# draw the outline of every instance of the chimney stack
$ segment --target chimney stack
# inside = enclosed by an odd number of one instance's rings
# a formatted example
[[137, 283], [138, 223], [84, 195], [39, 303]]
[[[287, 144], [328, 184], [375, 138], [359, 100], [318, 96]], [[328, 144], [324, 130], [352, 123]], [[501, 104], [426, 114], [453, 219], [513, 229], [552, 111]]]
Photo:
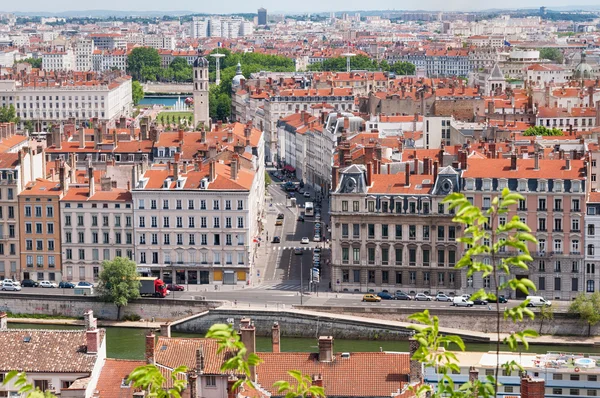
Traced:
[[88, 163], [88, 178], [89, 192], [89, 196], [90, 198], [94, 195], [95, 191], [95, 183], [94, 179], [93, 168], [91, 158]]
[[[241, 339], [245, 346], [247, 350], [247, 354], [252, 354], [256, 352], [256, 337], [255, 339], [256, 330], [254, 324], [248, 322], [251, 320], [247, 318], [242, 320], [241, 333]], [[250, 373], [252, 382], [256, 382], [256, 370], [255, 366], [250, 366]]]
[[145, 343], [145, 359], [147, 364], [154, 364], [155, 339], [155, 334], [151, 331], [147, 336], [146, 334]]
[[238, 172], [238, 160], [237, 156], [234, 155], [231, 160], [230, 169], [230, 176], [232, 180], [237, 180]]
[[413, 359], [413, 357], [417, 351], [419, 347], [419, 342], [413, 338], [409, 339], [410, 362], [409, 367], [410, 367], [409, 382], [412, 383], [417, 383], [422, 381], [423, 377], [423, 367], [422, 363], [417, 360]]
[[204, 370], [205, 366], [205, 358], [204, 354], [203, 345], [199, 345], [201, 346], [196, 350], [196, 354], [195, 369], [197, 374], [202, 374]]
[[370, 161], [369, 163], [367, 163], [366, 182], [366, 183], [369, 188], [372, 184], [373, 170], [373, 165]]
[[539, 165], [540, 155], [537, 151], [534, 156], [534, 170], [539, 170]]
[[406, 162], [405, 165], [405, 186], [409, 186], [410, 184], [410, 163]]
[[61, 162], [60, 166], [59, 167], [59, 178], [60, 190], [63, 191], [64, 191], [66, 187], [65, 172], [65, 167], [64, 162]]
[[430, 166], [429, 161], [431, 160], [427, 157], [425, 157], [423, 163], [423, 174], [425, 175], [429, 175], [430, 173]]
[[571, 170], [571, 159], [568, 157], [566, 157], [565, 160], [566, 164], [565, 162], [565, 169], [567, 170]]
[[513, 170], [517, 170], [517, 155], [513, 153], [513, 154], [510, 155], [511, 163], [510, 169]]
[[209, 182], [214, 182], [216, 178], [216, 169], [215, 160], [211, 160], [209, 163]]
[[433, 184], [435, 184], [437, 179], [438, 173], [438, 162], [436, 159], [433, 163]]
[[171, 327], [170, 322], [166, 322], [160, 325], [160, 332], [161, 336], [170, 338], [171, 336]]
[[79, 148], [81, 149], [85, 148], [85, 130], [83, 126], [79, 128], [79, 141], [80, 143]]
[[528, 375], [523, 375], [521, 379], [521, 387], [520, 391], [521, 395], [521, 398], [545, 398], [545, 384], [544, 379], [538, 378], [532, 378]]
[[272, 352], [275, 353], [280, 353], [280, 327], [278, 322], [274, 322], [272, 329]]
[[320, 336], [318, 340], [319, 354], [319, 362], [333, 362], [333, 336]]

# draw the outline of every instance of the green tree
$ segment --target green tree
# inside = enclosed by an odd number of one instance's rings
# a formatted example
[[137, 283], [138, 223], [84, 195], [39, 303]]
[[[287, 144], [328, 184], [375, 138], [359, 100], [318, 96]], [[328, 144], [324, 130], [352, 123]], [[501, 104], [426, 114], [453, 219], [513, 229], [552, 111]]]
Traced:
[[128, 72], [134, 79], [139, 81], [152, 80], [156, 80], [156, 75], [160, 69], [161, 59], [157, 50], [150, 47], [137, 47], [132, 50], [128, 57]]
[[569, 307], [568, 312], [579, 316], [580, 320], [588, 325], [588, 338], [591, 334], [591, 327], [600, 322], [600, 292], [596, 291], [590, 295], [586, 295], [585, 293], [580, 293]]
[[30, 120], [26, 120], [24, 123], [24, 128], [27, 132], [32, 133], [34, 130], [34, 125], [32, 121]]
[[34, 68], [42, 69], [42, 58], [34, 58], [30, 57], [22, 60], [18, 61], [18, 63], [28, 63]]
[[538, 316], [540, 319], [540, 325], [539, 334], [542, 334], [542, 330], [544, 322], [545, 321], [552, 321], [554, 318], [554, 306], [550, 305], [550, 306], [543, 305], [545, 306], [540, 307], [540, 311]]
[[563, 53], [557, 48], [549, 47], [539, 48], [540, 54], [540, 58], [543, 59], [547, 59], [553, 61], [557, 63], [563, 63], [564, 59]]
[[132, 97], [133, 103], [134, 105], [138, 105], [140, 101], [144, 98], [144, 93], [143, 88], [139, 81], [135, 80], [132, 83]]
[[186, 59], [182, 58], [175, 58], [169, 66], [170, 74], [172, 75], [172, 79], [178, 82], [191, 82], [192, 80], [193, 69], [191, 65], [189, 65]]
[[140, 297], [140, 283], [138, 279], [137, 267], [135, 262], [127, 258], [117, 257], [111, 261], [105, 260], [102, 264], [103, 269], [100, 274], [100, 281], [98, 287], [99, 295], [104, 301], [114, 303], [117, 307], [117, 320], [120, 320], [121, 311], [122, 307], [127, 305], [129, 301]]
[[399, 61], [397, 62], [396, 62], [392, 65], [390, 70], [397, 74], [398, 75], [414, 75], [415, 73], [415, 65], [409, 62]]
[[554, 127], [552, 128], [548, 128], [544, 126], [532, 126], [525, 130], [523, 133], [524, 136], [562, 136], [564, 135], [563, 131], [559, 129]]
[[4, 106], [0, 108], [0, 123], [8, 123], [13, 122], [17, 123], [18, 119], [16, 115], [16, 111], [14, 105], [10, 104], [8, 107]]
[[268, 171], [265, 170], [265, 179], [264, 177], [265, 183], [265, 190], [272, 182], [272, 180], [268, 172]]

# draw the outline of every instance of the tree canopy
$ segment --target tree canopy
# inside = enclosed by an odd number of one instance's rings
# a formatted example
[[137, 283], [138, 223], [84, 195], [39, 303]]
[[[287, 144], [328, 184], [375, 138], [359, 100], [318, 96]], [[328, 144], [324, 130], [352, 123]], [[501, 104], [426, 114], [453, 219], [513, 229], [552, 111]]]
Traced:
[[132, 50], [128, 57], [128, 73], [135, 79], [139, 81], [156, 80], [156, 76], [161, 65], [161, 59], [157, 50], [150, 47], [137, 47]]
[[591, 333], [591, 326], [593, 326], [600, 322], [600, 292], [596, 291], [590, 295], [583, 293], [579, 294], [569, 307], [568, 312], [579, 316], [580, 320], [588, 325], [588, 338]]
[[0, 123], [7, 123], [11, 122], [18, 123], [19, 119], [16, 115], [16, 111], [14, 105], [10, 104], [8, 107], [2, 106], [4, 107], [0, 107]]
[[142, 86], [139, 81], [134, 80], [132, 83], [132, 97], [133, 103], [134, 105], [138, 105], [140, 101], [144, 98], [144, 92]]
[[558, 48], [549, 47], [539, 48], [540, 54], [540, 58], [543, 59], [547, 59], [553, 61], [557, 63], [562, 63], [564, 59], [564, 57], [562, 53]]
[[23, 59], [17, 62], [22, 63], [28, 63], [34, 68], [42, 69], [42, 58], [34, 58], [30, 57], [28, 58]]
[[548, 128], [544, 126], [532, 126], [523, 132], [523, 136], [562, 136], [564, 135], [563, 131], [557, 128]]
[[114, 303], [117, 307], [117, 320], [120, 320], [121, 311], [122, 307], [127, 305], [129, 301], [140, 297], [140, 283], [138, 279], [137, 267], [135, 262], [127, 258], [117, 257], [111, 261], [106, 260], [102, 264], [103, 268], [99, 276], [100, 280], [98, 288], [101, 297], [104, 301]]

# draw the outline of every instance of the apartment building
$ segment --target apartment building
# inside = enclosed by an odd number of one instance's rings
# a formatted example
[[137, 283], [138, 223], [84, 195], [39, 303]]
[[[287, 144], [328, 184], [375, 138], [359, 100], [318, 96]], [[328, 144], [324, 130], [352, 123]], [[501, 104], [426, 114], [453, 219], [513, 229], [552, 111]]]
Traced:
[[562, 130], [585, 131], [590, 130], [596, 126], [599, 120], [600, 112], [600, 108], [594, 107], [581, 107], [573, 106], [575, 103], [568, 102], [566, 107], [562, 108], [554, 107], [539, 107], [536, 116], [536, 125], [551, 128], [557, 128]]
[[18, 195], [20, 262], [20, 279], [46, 280], [57, 281], [62, 280], [61, 255], [61, 221], [59, 211], [59, 201], [63, 196], [65, 184], [65, 167], [60, 166], [60, 182], [40, 178], [28, 183]]
[[0, 81], [0, 96], [8, 98], [10, 103], [15, 106], [17, 115], [21, 120], [21, 128], [25, 121], [31, 121], [37, 124], [43, 130], [51, 124], [66, 121], [72, 118], [80, 121], [95, 118], [102, 120], [113, 121], [123, 116], [129, 116], [132, 108], [131, 89], [131, 77], [112, 72], [104, 74], [73, 72], [68, 74], [56, 74], [48, 73], [41, 75], [32, 73], [25, 77], [20, 77]]
[[94, 44], [93, 40], [81, 39], [75, 44], [75, 63], [74, 70], [80, 72], [91, 71], [93, 66], [92, 63], [92, 58], [94, 51]]
[[26, 184], [35, 179], [42, 176], [43, 166], [43, 153], [36, 153], [26, 148], [14, 153], [0, 153], [0, 270], [0, 278], [19, 278], [20, 254], [18, 196]]
[[585, 235], [585, 255], [583, 269], [585, 283], [584, 286], [586, 293], [592, 293], [600, 288], [600, 193], [596, 191], [592, 191], [587, 194], [586, 212], [584, 217], [585, 223], [584, 231]]
[[154, 165], [142, 175], [134, 185], [132, 193], [134, 205], [136, 259], [141, 273], [159, 277], [168, 282], [199, 284], [219, 283], [226, 284], [247, 283], [257, 245], [254, 239], [259, 233], [258, 223], [264, 200], [264, 172], [242, 167], [239, 156], [235, 154], [229, 162], [211, 160], [206, 165], [197, 160], [193, 165], [183, 164], [177, 159], [172, 163]]
[[[338, 184], [334, 169], [334, 191], [331, 195], [331, 218], [332, 286], [335, 291], [365, 292], [386, 289], [390, 291], [401, 290], [414, 293], [421, 292], [455, 294], [461, 292], [464, 287], [460, 271], [452, 268], [460, 256], [460, 248], [456, 240], [460, 233], [460, 227], [452, 222], [452, 216], [441, 202], [447, 194], [458, 191], [460, 186], [460, 171], [450, 166], [438, 169], [438, 162], [431, 159], [422, 159], [403, 163], [404, 172], [393, 174], [379, 174], [379, 164], [376, 160], [364, 166], [355, 164], [340, 168]], [[341, 157], [346, 155], [343, 151], [340, 157], [340, 164], [344, 164]]]
[[63, 278], [69, 281], [82, 281], [97, 282], [102, 268], [102, 262], [112, 260], [116, 257], [125, 257], [134, 260], [133, 243], [133, 212], [131, 192], [125, 189], [112, 188], [112, 184], [105, 184], [106, 190], [97, 190], [93, 169], [90, 164], [87, 173], [88, 187], [76, 186], [71, 186], [60, 201], [60, 205], [62, 225], [61, 231], [62, 241], [62, 256]]
[[95, 47], [101, 50], [111, 50], [118, 49], [127, 50], [127, 43], [126, 38], [122, 35], [118, 33], [93, 33], [87, 36], [94, 42]]
[[[463, 182], [462, 191], [471, 202], [484, 209], [488, 209], [494, 197], [506, 187], [526, 197], [519, 203], [516, 209], [512, 209], [506, 216], [502, 216], [499, 222], [505, 222], [516, 215], [531, 228], [538, 241], [537, 246], [529, 242], [529, 249], [534, 259], [528, 270], [514, 269], [515, 277], [527, 277], [537, 286], [537, 294], [549, 299], [571, 300], [584, 289], [584, 243], [585, 235], [583, 231], [586, 200], [586, 174], [583, 159], [558, 158], [554, 159], [542, 158], [538, 152], [533, 159], [519, 159], [515, 153], [508, 158], [482, 159], [468, 159], [466, 170], [462, 174]], [[467, 292], [471, 293], [481, 288], [494, 288], [492, 279], [476, 275], [472, 280], [464, 281], [468, 287]], [[516, 298], [524, 298], [524, 293], [517, 291]], [[483, 262], [491, 261], [484, 257]], [[508, 290], [504, 294], [512, 294]]]
[[41, 54], [42, 58], [42, 69], [46, 71], [71, 71], [75, 70], [76, 64], [76, 59], [72, 49], [68, 49], [64, 51], [53, 50], [49, 52], [45, 52]]
[[118, 69], [124, 72], [126, 71], [127, 67], [128, 54], [126, 50], [122, 49], [106, 50], [102, 50], [97, 49], [93, 53], [91, 57], [92, 70], [96, 72], [103, 72]]

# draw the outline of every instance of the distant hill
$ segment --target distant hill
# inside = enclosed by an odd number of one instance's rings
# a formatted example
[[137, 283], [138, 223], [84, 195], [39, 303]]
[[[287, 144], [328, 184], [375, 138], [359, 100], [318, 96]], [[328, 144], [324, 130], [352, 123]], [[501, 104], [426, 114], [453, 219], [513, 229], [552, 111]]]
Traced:
[[145, 11], [141, 10], [133, 11], [103, 10], [82, 10], [80, 11], [74, 11], [52, 12], [47, 11], [33, 12], [13, 12], [17, 16], [37, 16], [74, 17], [94, 17], [98, 18], [111, 17], [161, 17], [165, 15], [176, 16], [180, 16], [194, 14], [194, 12], [190, 11]]

